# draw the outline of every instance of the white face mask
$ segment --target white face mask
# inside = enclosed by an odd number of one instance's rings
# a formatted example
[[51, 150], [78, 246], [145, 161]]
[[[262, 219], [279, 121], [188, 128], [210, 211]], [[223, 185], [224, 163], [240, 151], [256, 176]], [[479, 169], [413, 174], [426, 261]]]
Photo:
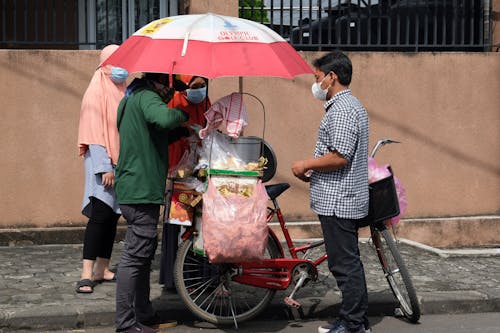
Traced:
[[313, 83], [311, 89], [313, 96], [317, 99], [322, 101], [326, 101], [327, 99], [328, 87], [325, 89], [321, 89], [321, 85], [324, 79], [323, 77], [323, 79], [321, 82], [317, 82]]

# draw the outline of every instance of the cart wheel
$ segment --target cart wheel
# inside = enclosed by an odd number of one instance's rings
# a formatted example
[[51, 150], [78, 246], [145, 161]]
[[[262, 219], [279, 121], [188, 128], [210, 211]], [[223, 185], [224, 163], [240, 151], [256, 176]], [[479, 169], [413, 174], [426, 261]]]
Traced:
[[[210, 264], [207, 257], [193, 250], [193, 241], [189, 239], [182, 243], [178, 251], [174, 272], [175, 284], [179, 295], [190, 311], [201, 319], [216, 324], [231, 324], [253, 318], [264, 310], [275, 294], [276, 290], [257, 287], [235, 282], [231, 278], [238, 270], [238, 264]], [[273, 238], [269, 236], [266, 250], [265, 258], [276, 258], [280, 256], [278, 246]]]

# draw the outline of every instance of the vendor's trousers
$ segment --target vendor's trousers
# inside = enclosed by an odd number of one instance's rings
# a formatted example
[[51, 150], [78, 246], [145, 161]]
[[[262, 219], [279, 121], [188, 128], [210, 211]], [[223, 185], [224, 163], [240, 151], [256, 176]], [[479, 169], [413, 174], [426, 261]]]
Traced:
[[132, 326], [138, 322], [144, 321], [154, 316], [154, 311], [150, 299], [150, 272], [151, 262], [154, 257], [158, 241], [157, 238], [157, 227], [159, 216], [160, 206], [156, 204], [136, 204], [132, 205], [120, 205], [122, 214], [126, 220], [128, 225], [123, 252], [117, 271], [116, 304], [116, 326], [117, 330], [122, 330]]
[[161, 249], [160, 269], [159, 280], [159, 284], [163, 284], [165, 289], [171, 289], [175, 288], [174, 277], [174, 266], [176, 258], [176, 254], [178, 249], [180, 226], [168, 223], [163, 223], [163, 227]]
[[339, 319], [351, 330], [356, 330], [362, 326], [369, 327], [367, 315], [368, 301], [367, 290], [364, 270], [360, 255], [358, 244], [358, 229], [357, 224], [358, 220], [352, 219], [344, 219], [333, 216], [325, 216], [319, 215], [319, 219], [321, 223], [328, 260], [329, 269], [335, 277], [338, 286], [342, 294], [342, 300], [341, 307], [339, 311]]

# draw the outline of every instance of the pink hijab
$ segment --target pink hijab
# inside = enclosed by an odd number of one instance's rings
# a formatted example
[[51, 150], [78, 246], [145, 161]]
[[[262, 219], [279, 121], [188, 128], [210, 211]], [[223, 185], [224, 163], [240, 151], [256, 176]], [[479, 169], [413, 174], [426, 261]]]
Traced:
[[[127, 83], [115, 84], [110, 78], [111, 67], [105, 67], [100, 67], [96, 70], [86, 91], [83, 97], [81, 107], [78, 137], [78, 144], [80, 157], [84, 155], [88, 149], [88, 145], [93, 144], [104, 146], [113, 164], [116, 165], [118, 160], [119, 148], [119, 139], [117, 125], [117, 108], [124, 95]], [[100, 58], [101, 63], [109, 57], [118, 47], [118, 45], [108, 45], [101, 51]]]

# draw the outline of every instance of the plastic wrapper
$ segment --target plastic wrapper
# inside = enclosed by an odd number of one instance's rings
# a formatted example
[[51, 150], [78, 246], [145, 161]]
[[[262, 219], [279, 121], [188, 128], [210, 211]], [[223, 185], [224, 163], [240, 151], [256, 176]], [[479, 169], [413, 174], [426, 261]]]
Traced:
[[196, 136], [192, 136], [183, 140], [188, 140], [189, 144], [189, 149], [185, 150], [181, 158], [177, 164], [169, 167], [168, 174], [169, 178], [186, 178], [192, 175], [199, 158], [198, 153], [197, 140]]
[[[400, 210], [400, 214], [386, 221], [386, 225], [397, 225], [402, 217], [406, 211], [408, 205], [406, 195], [405, 189], [403, 185], [398, 178], [394, 174], [394, 181], [398, 198], [398, 201]], [[372, 183], [376, 181], [390, 176], [390, 172], [387, 165], [378, 165], [374, 158], [370, 157], [368, 159], [368, 171], [369, 183]]]
[[196, 192], [195, 188], [198, 182], [196, 179], [190, 177], [185, 181], [174, 181], [172, 186], [169, 209], [169, 213], [167, 223], [187, 226], [191, 226], [193, 222], [194, 205], [196, 205], [197, 199], [201, 197], [201, 194]]
[[249, 262], [262, 260], [267, 243], [268, 232], [267, 221], [267, 207], [268, 197], [264, 186], [260, 181], [256, 184], [252, 195], [248, 197], [237, 194], [221, 194], [210, 179], [207, 191], [203, 196], [203, 212], [202, 217], [204, 249], [211, 263]]
[[246, 162], [241, 159], [238, 155], [228, 136], [218, 132], [212, 132], [206, 138], [202, 140], [202, 147], [200, 153], [200, 158], [199, 165], [206, 165], [213, 169], [230, 170], [244, 170], [245, 168]]

